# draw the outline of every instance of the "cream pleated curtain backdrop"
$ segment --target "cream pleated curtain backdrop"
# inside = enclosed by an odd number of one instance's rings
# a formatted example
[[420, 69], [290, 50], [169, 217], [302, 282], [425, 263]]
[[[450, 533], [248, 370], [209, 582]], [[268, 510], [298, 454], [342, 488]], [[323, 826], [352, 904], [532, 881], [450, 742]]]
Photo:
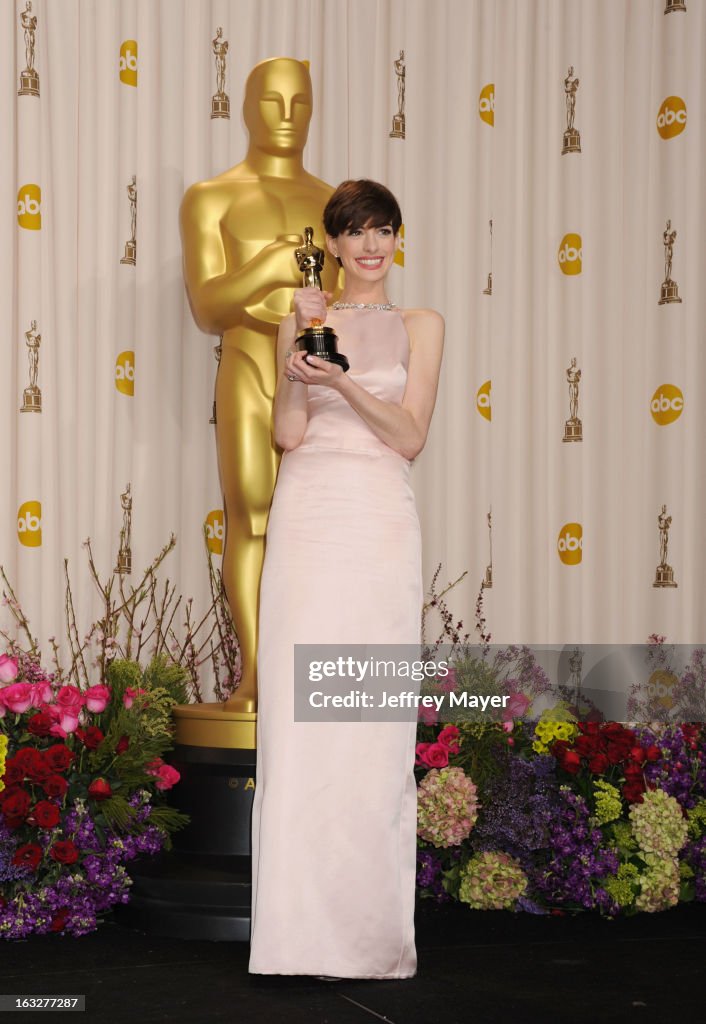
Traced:
[[[377, 177], [396, 191], [404, 212], [404, 252], [389, 284], [398, 304], [437, 307], [447, 318], [447, 345], [438, 405], [427, 448], [413, 469], [424, 536], [426, 583], [440, 561], [444, 580], [469, 571], [449, 601], [471, 629], [476, 598], [491, 561], [488, 515], [492, 508], [492, 586], [482, 590], [488, 627], [499, 642], [641, 642], [654, 631], [688, 643], [703, 637], [705, 554], [699, 539], [705, 488], [698, 444], [706, 435], [704, 350], [698, 327], [704, 321], [702, 188], [706, 10], [691, 0], [579, 0], [34, 0], [7, 0], [0, 8], [0, 118], [7, 155], [0, 165], [0, 326], [4, 372], [0, 381], [1, 560], [40, 639], [63, 634], [63, 558], [68, 558], [79, 622], [87, 624], [101, 613], [81, 543], [89, 536], [102, 578], [117, 569], [129, 500], [132, 583], [173, 532], [178, 542], [161, 569], [198, 613], [210, 603], [202, 528], [207, 522], [216, 559], [222, 539], [222, 507], [211, 418], [218, 338], [203, 335], [192, 321], [182, 284], [178, 212], [184, 189], [241, 161], [247, 142], [240, 113], [245, 79], [258, 60], [285, 55], [309, 61], [316, 102], [304, 165], [332, 185], [347, 177]], [[226, 83], [231, 118], [211, 118], [216, 82], [213, 42], [219, 26], [228, 45]], [[660, 557], [659, 514], [667, 505], [668, 559], [676, 586], [653, 586]], [[567, 371], [574, 357], [581, 372], [574, 441], [563, 441], [571, 414]], [[575, 89], [575, 148], [562, 155], [567, 124], [566, 88]], [[670, 302], [663, 302], [666, 221], [673, 231]], [[394, 130], [400, 102], [400, 51], [404, 51], [404, 139]]]

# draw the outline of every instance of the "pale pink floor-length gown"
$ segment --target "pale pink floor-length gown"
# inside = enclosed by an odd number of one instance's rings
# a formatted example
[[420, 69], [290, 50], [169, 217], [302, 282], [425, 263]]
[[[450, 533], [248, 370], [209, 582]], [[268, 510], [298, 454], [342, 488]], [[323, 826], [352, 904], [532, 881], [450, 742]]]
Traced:
[[[250, 973], [403, 979], [415, 975], [414, 909], [416, 840], [416, 789], [413, 771], [416, 724], [412, 722], [295, 722], [293, 710], [293, 646], [300, 643], [411, 644], [419, 641], [422, 599], [420, 531], [406, 460], [379, 439], [333, 388], [310, 386], [308, 393], [308, 425], [301, 445], [283, 456], [269, 521], [260, 600], [258, 679], [257, 768], [252, 837], [253, 884]], [[351, 376], [376, 397], [400, 404], [406, 383], [410, 339], [398, 310], [330, 310], [327, 322], [339, 336], [339, 350], [349, 356]]]

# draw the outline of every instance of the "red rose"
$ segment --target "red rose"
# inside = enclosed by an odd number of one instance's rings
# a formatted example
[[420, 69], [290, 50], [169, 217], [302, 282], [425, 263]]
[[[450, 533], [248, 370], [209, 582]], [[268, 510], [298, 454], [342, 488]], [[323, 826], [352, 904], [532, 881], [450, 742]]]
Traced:
[[24, 769], [8, 760], [5, 767], [5, 773], [3, 777], [6, 786], [11, 786], [23, 782], [25, 775]]
[[91, 783], [88, 788], [88, 796], [97, 801], [102, 801], [108, 798], [112, 795], [112, 790], [109, 783], [104, 778], [98, 778]]
[[81, 737], [82, 740], [87, 749], [92, 750], [96, 750], [104, 740], [104, 734], [97, 726], [88, 726]]
[[599, 751], [599, 742], [598, 737], [587, 735], [579, 735], [575, 741], [573, 746], [575, 751], [584, 757], [590, 757]]
[[599, 731], [599, 723], [596, 721], [587, 720], [587, 721], [579, 723], [579, 729], [582, 734], [593, 735], [597, 735]]
[[644, 748], [637, 746], [635, 746], [630, 749], [630, 756], [632, 760], [640, 764], [645, 760], [646, 754]]
[[449, 762], [449, 749], [438, 742], [430, 744], [424, 755], [424, 762], [433, 768], [441, 768], [447, 766]]
[[60, 819], [60, 814], [59, 809], [56, 804], [50, 801], [43, 800], [37, 803], [28, 817], [29, 822], [36, 825], [40, 828], [47, 829], [55, 827], [58, 823]]
[[22, 778], [40, 772], [45, 765], [45, 761], [40, 751], [33, 747], [22, 747], [7, 763], [17, 767], [22, 773]]
[[126, 735], [121, 736], [116, 745], [115, 750], [116, 755], [122, 754], [128, 749], [129, 745], [129, 737]]
[[36, 869], [42, 857], [42, 851], [40, 845], [31, 844], [25, 844], [17, 848], [12, 860], [12, 864], [16, 866], [24, 866], [29, 867], [32, 871]]
[[68, 789], [68, 783], [65, 778], [54, 773], [42, 782], [42, 787], [47, 796], [52, 797], [63, 797]]
[[581, 769], [581, 756], [573, 750], [568, 749], [561, 753], [558, 759], [559, 764], [562, 769], [568, 773], [575, 774]]
[[68, 908], [61, 908], [52, 919], [50, 927], [52, 932], [58, 932], [63, 930], [65, 926], [69, 911]]
[[0, 794], [0, 801], [3, 813], [7, 819], [17, 819], [24, 820], [28, 814], [31, 802], [30, 794], [19, 787], [11, 790], [9, 789]]
[[605, 754], [598, 752], [589, 759], [588, 765], [590, 772], [598, 774], [604, 774], [610, 766], [610, 762]]
[[455, 754], [459, 752], [459, 744], [460, 730], [455, 725], [448, 725], [439, 732], [437, 739], [437, 743], [447, 748], [450, 754]]
[[65, 771], [71, 764], [74, 758], [73, 752], [64, 744], [57, 744], [44, 751], [46, 760], [53, 772], [58, 772]]
[[639, 803], [643, 802], [643, 797], [642, 795], [645, 791], [644, 783], [640, 781], [629, 781], [622, 788], [623, 795], [628, 802], [632, 803], [636, 802]]
[[61, 840], [54, 843], [49, 850], [49, 854], [52, 859], [62, 864], [73, 864], [79, 859], [79, 852], [73, 841], [69, 839], [67, 840]]
[[611, 764], [615, 765], [624, 759], [627, 753], [627, 749], [618, 744], [608, 743], [605, 751], [608, 759]]
[[46, 712], [40, 711], [33, 715], [27, 722], [27, 728], [31, 734], [41, 737], [49, 735], [49, 731], [52, 724], [51, 716]]
[[641, 779], [643, 775], [643, 771], [642, 766], [633, 762], [628, 762], [624, 768], [624, 774], [627, 780], [631, 781]]
[[655, 745], [650, 745], [646, 750], [646, 757], [648, 761], [653, 762], [658, 760], [661, 758], [662, 754], [661, 748]]

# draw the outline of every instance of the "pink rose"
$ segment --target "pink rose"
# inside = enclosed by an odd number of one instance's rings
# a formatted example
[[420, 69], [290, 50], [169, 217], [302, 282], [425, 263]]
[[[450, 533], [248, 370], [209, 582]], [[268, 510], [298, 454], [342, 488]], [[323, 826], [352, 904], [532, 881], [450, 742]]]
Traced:
[[127, 687], [123, 696], [123, 702], [126, 709], [130, 709], [137, 697], [147, 692], [141, 688], [135, 689], [131, 687]]
[[62, 713], [58, 723], [59, 728], [63, 730], [64, 736], [75, 731], [78, 726], [78, 715], [72, 713], [71, 709], [68, 709]]
[[110, 700], [111, 696], [110, 688], [104, 685], [99, 684], [89, 687], [84, 693], [84, 696], [87, 710], [93, 713], [100, 713], [104, 711], [107, 704]]
[[60, 688], [56, 700], [56, 705], [64, 712], [66, 712], [73, 716], [78, 717], [79, 711], [85, 702], [83, 694], [77, 686], [67, 685]]
[[3, 653], [0, 657], [0, 683], [4, 684], [13, 682], [17, 678], [18, 672], [18, 666], [17, 659], [11, 657]]
[[38, 708], [45, 704], [51, 702], [53, 694], [51, 685], [45, 678], [33, 684], [32, 697], [32, 706]]
[[24, 713], [32, 704], [32, 696], [33, 688], [31, 684], [19, 682], [9, 685], [0, 690], [0, 698], [2, 702], [9, 711], [18, 714]]
[[432, 745], [428, 742], [420, 742], [416, 744], [416, 751], [415, 764], [418, 766], [426, 766], [426, 761], [425, 756], [427, 749]]
[[527, 696], [521, 693], [514, 692], [509, 695], [509, 698], [503, 710], [503, 718], [507, 720], [509, 719], [520, 718], [525, 714], [532, 701]]
[[428, 707], [420, 704], [418, 710], [418, 721], [419, 721], [426, 725], [434, 725], [438, 720], [438, 712], [434, 706]]
[[164, 791], [172, 788], [180, 780], [180, 773], [170, 765], [162, 764], [156, 772], [149, 773], [155, 775], [156, 779], [155, 785], [158, 790]]
[[439, 743], [431, 743], [424, 754], [424, 761], [429, 767], [436, 768], [446, 767], [449, 762], [449, 749]]
[[437, 738], [437, 743], [446, 748], [449, 754], [454, 754], [458, 753], [460, 748], [459, 743], [460, 731], [455, 725], [448, 725], [440, 731]]

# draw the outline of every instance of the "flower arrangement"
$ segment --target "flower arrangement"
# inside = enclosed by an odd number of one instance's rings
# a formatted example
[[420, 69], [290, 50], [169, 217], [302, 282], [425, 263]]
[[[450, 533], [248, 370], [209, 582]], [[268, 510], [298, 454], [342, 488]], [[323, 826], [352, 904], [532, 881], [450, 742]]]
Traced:
[[139, 854], [150, 854], [170, 845], [170, 834], [187, 822], [186, 816], [160, 802], [160, 796], [180, 779], [177, 771], [162, 760], [172, 741], [171, 708], [187, 697], [185, 672], [162, 657], [154, 659], [143, 673], [135, 662], [114, 660], [106, 669], [105, 681], [83, 689], [74, 685], [61, 685], [31, 657], [18, 651], [0, 656], [0, 872], [0, 936], [9, 939], [57, 931], [79, 936], [95, 929], [99, 916], [119, 903], [127, 902], [130, 882], [124, 866]]

